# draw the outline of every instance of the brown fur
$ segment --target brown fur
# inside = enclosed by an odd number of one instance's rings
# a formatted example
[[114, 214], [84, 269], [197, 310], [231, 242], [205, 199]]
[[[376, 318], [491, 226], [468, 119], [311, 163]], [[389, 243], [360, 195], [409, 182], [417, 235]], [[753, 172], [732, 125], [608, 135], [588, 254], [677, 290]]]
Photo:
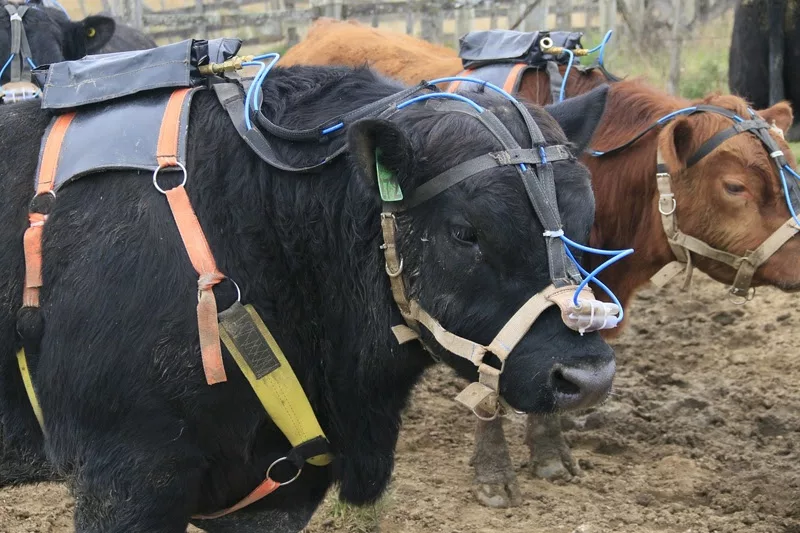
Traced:
[[[456, 75], [463, 70], [461, 60], [453, 49], [432, 44], [426, 41], [404, 34], [365, 26], [357, 21], [339, 21], [331, 19], [320, 19], [310, 28], [306, 39], [287, 51], [278, 64], [283, 66], [302, 65], [340, 65], [356, 67], [366, 64], [385, 75], [398, 79], [409, 85], [436, 78]], [[545, 72], [529, 70], [523, 76], [519, 92], [522, 97], [541, 106], [552, 102], [549, 78]], [[565, 92], [568, 97], [581, 94], [606, 82], [604, 75], [598, 71], [585, 72], [573, 69], [568, 77]]]
[[[591, 170], [597, 206], [596, 218], [591, 237], [591, 245], [603, 248], [633, 247], [637, 252], [603, 273], [602, 277], [625, 305], [636, 289], [646, 283], [652, 275], [674, 258], [666, 240], [657, 206], [656, 153], [659, 145], [672, 175], [672, 186], [677, 203], [676, 214], [681, 231], [705, 241], [712, 246], [740, 255], [756, 248], [790, 216], [784, 201], [778, 175], [764, 147], [754, 136], [747, 134], [736, 135], [687, 171], [685, 161], [710, 137], [731, 125], [731, 121], [715, 114], [704, 113], [673, 121], [659, 131], [652, 132], [619, 154], [601, 157], [583, 156], [582, 160]], [[690, 101], [670, 96], [640, 81], [623, 81], [612, 85], [605, 115], [594, 136], [592, 149], [607, 150], [625, 142], [659, 118], [673, 111], [692, 105]], [[800, 289], [800, 240], [796, 236], [757, 271], [753, 285], [771, 284], [784, 289]], [[731, 283], [735, 273], [733, 268], [698, 257], [695, 265], [722, 283]], [[792, 112], [787, 104], [781, 103], [758, 113], [782, 129], [792, 124]], [[712, 95], [701, 101], [729, 109], [748, 117], [746, 102], [738, 97]], [[734, 195], [726, 192], [724, 183], [734, 180], [747, 188], [743, 193]], [[782, 139], [777, 139], [788, 160], [795, 161], [788, 146]]]
[[[732, 124], [719, 115], [705, 113], [674, 121], [659, 131], [654, 131], [619, 155], [597, 158], [586, 155], [582, 159], [592, 171], [597, 207], [591, 245], [604, 248], [634, 248], [636, 253], [603, 272], [601, 276], [625, 305], [656, 271], [674, 259], [661, 225], [655, 174], [657, 147], [659, 143], [673, 174], [673, 187], [680, 230], [713, 246], [738, 255], [754, 249], [789, 218], [777, 174], [764, 147], [751, 135], [737, 135], [686, 172], [683, 162], [710, 136]], [[360, 66], [366, 63], [386, 75], [395, 77], [409, 84], [457, 74], [463, 69], [456, 52], [406, 35], [368, 27], [354, 21], [341, 22], [323, 18], [312, 27], [306, 40], [289, 50], [280, 63]], [[594, 136], [592, 147], [598, 150], [610, 149], [624, 142], [665, 114], [692, 104], [688, 101], [671, 96], [638, 80], [613, 83], [604, 118]], [[769, 284], [785, 289], [800, 289], [800, 238], [796, 236], [755, 273], [754, 285]], [[527, 71], [518, 95], [540, 105], [550, 103], [549, 79], [545, 72]], [[602, 73], [573, 71], [568, 78], [567, 96], [582, 94], [606, 81]], [[735, 273], [732, 268], [699, 257], [695, 264], [720, 282], [731, 283]], [[782, 102], [760, 114], [785, 130], [793, 123], [790, 106]], [[710, 96], [702, 101], [730, 109], [747, 117], [746, 102], [735, 96]], [[735, 181], [747, 187], [745, 193], [733, 196], [724, 190], [725, 181]], [[778, 140], [789, 161], [795, 161], [783, 139]]]

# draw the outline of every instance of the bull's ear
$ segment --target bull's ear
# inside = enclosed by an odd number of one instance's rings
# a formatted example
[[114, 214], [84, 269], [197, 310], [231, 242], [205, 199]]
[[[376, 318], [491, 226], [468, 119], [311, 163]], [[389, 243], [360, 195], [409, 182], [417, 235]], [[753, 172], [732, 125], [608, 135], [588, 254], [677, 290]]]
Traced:
[[609, 89], [609, 85], [602, 85], [585, 94], [567, 99], [560, 103], [545, 106], [545, 110], [558, 122], [568, 139], [576, 148], [576, 154], [582, 153], [588, 146], [594, 133], [602, 118], [605, 110]]
[[688, 160], [692, 155], [693, 139], [694, 133], [690, 121], [685, 117], [679, 117], [667, 125], [659, 136], [659, 150], [663, 158], [666, 165], [671, 173], [676, 173], [682, 169], [686, 168]]
[[761, 116], [767, 122], [774, 125], [783, 132], [787, 132], [792, 125], [793, 121], [793, 115], [791, 106], [786, 101], [780, 102], [764, 110], [757, 111], [757, 114]]
[[357, 122], [348, 129], [348, 147], [361, 175], [366, 179], [368, 186], [381, 196], [383, 201], [401, 201], [404, 188], [410, 187], [410, 172], [413, 154], [411, 143], [403, 132], [394, 124], [386, 120], [368, 119]]
[[[85, 41], [85, 50], [87, 54], [92, 54], [97, 53], [107, 44], [114, 34], [116, 27], [115, 21], [110, 17], [99, 15], [89, 16], [73, 25], [73, 32], [72, 39]], [[66, 58], [69, 59], [80, 59], [78, 58]]]

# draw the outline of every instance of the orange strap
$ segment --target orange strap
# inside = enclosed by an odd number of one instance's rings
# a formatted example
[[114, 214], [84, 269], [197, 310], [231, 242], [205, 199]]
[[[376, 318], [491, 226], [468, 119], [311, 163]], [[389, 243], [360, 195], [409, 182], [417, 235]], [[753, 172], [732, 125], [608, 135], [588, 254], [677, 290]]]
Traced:
[[[226, 277], [219, 272], [209, 245], [191, 204], [184, 185], [180, 185], [165, 192], [174, 219], [191, 262], [199, 277], [197, 315], [202, 360], [207, 383], [211, 385], [227, 380], [222, 358], [216, 303], [212, 288]], [[157, 147], [157, 160], [160, 168], [178, 166], [178, 156], [181, 122], [181, 114], [185, 100], [191, 89], [179, 89], [172, 93], [165, 110], [160, 129]]]
[[524, 63], [517, 63], [512, 68], [507, 77], [505, 81], [503, 86], [503, 90], [511, 94], [515, 87], [517, 79], [521, 70], [527, 67], [528, 65]]
[[267, 477], [259, 486], [238, 503], [228, 508], [212, 514], [206, 515], [196, 515], [191, 518], [197, 519], [215, 519], [229, 514], [239, 510], [267, 496], [279, 488], [282, 484]]
[[[23, 307], [39, 307], [39, 294], [42, 283], [42, 239], [43, 227], [48, 215], [30, 212], [29, 217], [30, 226], [25, 232], [23, 241], [25, 262], [25, 284], [23, 290]], [[38, 177], [37, 196], [53, 192], [55, 177], [61, 150], [68, 128], [75, 116], [73, 112], [59, 116], [54, 122], [48, 134], [43, 151]]]
[[[451, 93], [455, 93], [459, 87], [462, 81], [453, 81], [449, 86], [446, 92]], [[463, 77], [470, 76], [474, 69], [467, 69], [456, 75], [459, 77]]]

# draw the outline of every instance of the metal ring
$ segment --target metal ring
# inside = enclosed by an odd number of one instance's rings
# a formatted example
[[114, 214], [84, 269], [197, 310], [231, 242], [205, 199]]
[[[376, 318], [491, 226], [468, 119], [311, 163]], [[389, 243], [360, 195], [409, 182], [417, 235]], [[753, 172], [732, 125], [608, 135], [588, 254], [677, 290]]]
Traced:
[[182, 183], [178, 185], [178, 187], [185, 186], [188, 176], [187, 171], [184, 165], [180, 162], [176, 162], [176, 165], [161, 165], [154, 171], [153, 176], [153, 184], [156, 189], [162, 194], [166, 194], [166, 191], [160, 187], [157, 181], [157, 178], [160, 171], [165, 168], [171, 168], [176, 166], [182, 170], [183, 174], [183, 179]]
[[741, 296], [735, 295], [732, 287], [728, 292], [729, 296], [729, 300], [735, 305], [742, 306], [753, 300], [756, 293], [756, 287], [749, 287], [746, 296]]
[[666, 212], [662, 209], [661, 202], [659, 202], [659, 212], [663, 215], [667, 216], [671, 215], [675, 212], [676, 208], [676, 202], [675, 198], [672, 198], [672, 204], [671, 209], [667, 212]]
[[[231, 278], [227, 276], [225, 276], [225, 278], [233, 283], [237, 291], [237, 297], [236, 301], [240, 303], [241, 303], [241, 292], [240, 288], [236, 282]], [[202, 295], [203, 290], [198, 290], [198, 302], [199, 302]]]
[[551, 38], [549, 37], [545, 37], [540, 40], [539, 44], [542, 51], [549, 49], [553, 47], [553, 42]]
[[[274, 466], [284, 461], [288, 461], [287, 457], [281, 457], [273, 462], [268, 468], [266, 473], [266, 477], [271, 479], [270, 474], [271, 471]], [[281, 486], [285, 486], [290, 484], [295, 481], [299, 477], [302, 472], [302, 466], [297, 472], [294, 477], [289, 480], [285, 482], [279, 482]]]
[[391, 271], [389, 265], [385, 263], [385, 270], [388, 276], [392, 278], [398, 277], [403, 271], [404, 267], [404, 262], [402, 257], [400, 263], [398, 270], [394, 272]]
[[482, 421], [486, 421], [486, 422], [495, 420], [498, 416], [500, 412], [500, 406], [498, 401], [496, 407], [494, 414], [489, 417], [485, 417], [481, 415], [477, 412], [477, 407], [471, 409], [473, 413], [478, 419]]

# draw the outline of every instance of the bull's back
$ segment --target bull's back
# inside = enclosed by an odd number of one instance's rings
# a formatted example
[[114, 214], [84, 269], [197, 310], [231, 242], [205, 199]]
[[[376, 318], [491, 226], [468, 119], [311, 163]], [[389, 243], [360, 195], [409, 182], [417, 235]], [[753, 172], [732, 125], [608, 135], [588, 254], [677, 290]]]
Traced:
[[376, 29], [351, 21], [332, 21], [324, 20], [316, 23], [309, 32], [306, 39], [288, 50], [279, 63], [283, 66], [300, 65], [341, 65], [355, 67], [367, 64], [382, 74], [398, 79], [408, 84], [415, 84], [424, 79], [429, 80], [434, 78], [454, 75], [462, 70], [461, 62], [454, 50], [429, 43], [411, 36], [386, 30]]

